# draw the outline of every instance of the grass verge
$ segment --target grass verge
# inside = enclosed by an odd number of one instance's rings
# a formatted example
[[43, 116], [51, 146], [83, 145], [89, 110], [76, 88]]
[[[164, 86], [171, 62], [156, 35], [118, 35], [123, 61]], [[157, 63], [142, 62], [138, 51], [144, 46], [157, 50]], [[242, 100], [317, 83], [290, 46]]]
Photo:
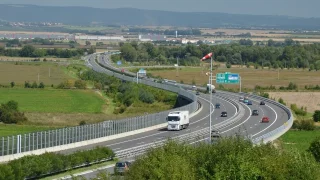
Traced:
[[70, 170], [66, 172], [60, 174], [52, 175], [54, 176], [50, 176], [43, 178], [39, 178], [42, 180], [48, 180], [61, 178], [69, 175], [71, 176], [72, 175], [86, 171], [91, 170], [95, 170], [102, 167], [114, 164], [117, 162], [115, 161], [107, 161], [109, 162], [100, 163], [102, 164], [97, 164], [90, 166], [76, 169], [72, 170]]
[[0, 124], [0, 137], [11, 136], [16, 135], [29, 133], [33, 132], [49, 130], [54, 129], [57, 127], [49, 126], [41, 126], [27, 125], [23, 125], [5, 124]]
[[283, 143], [284, 148], [289, 150], [292, 149], [296, 149], [300, 151], [301, 152], [306, 151], [309, 147], [310, 144], [316, 137], [320, 136], [320, 130], [308, 131], [289, 130], [289, 131], [282, 136], [280, 138]]

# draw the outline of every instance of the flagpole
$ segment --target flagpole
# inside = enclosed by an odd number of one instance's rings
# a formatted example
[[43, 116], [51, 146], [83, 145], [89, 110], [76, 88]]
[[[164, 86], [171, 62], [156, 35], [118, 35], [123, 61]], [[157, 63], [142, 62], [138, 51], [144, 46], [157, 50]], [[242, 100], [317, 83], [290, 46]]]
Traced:
[[210, 105], [209, 103], [210, 109], [210, 115], [209, 122], [210, 120], [209, 124], [210, 128], [209, 126], [209, 132], [210, 130], [209, 135], [209, 141], [211, 144], [211, 140], [212, 126], [212, 105], [211, 107], [212, 99], [212, 55], [211, 57], [211, 61], [210, 76]]

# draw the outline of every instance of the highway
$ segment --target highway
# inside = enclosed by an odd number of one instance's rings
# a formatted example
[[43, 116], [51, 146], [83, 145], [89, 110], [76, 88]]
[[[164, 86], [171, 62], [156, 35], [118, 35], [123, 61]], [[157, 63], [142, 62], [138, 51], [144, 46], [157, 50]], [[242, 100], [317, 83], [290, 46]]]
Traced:
[[[234, 104], [217, 96], [220, 95], [224, 96], [240, 104], [244, 110], [244, 115], [236, 121], [224, 127], [219, 129], [222, 136], [231, 136], [238, 134], [253, 138], [258, 137], [277, 128], [285, 123], [289, 118], [287, 113], [282, 109], [274, 104], [268, 103], [264, 105], [260, 105], [260, 100], [250, 99], [253, 103], [252, 105], [247, 105], [239, 101], [240, 94], [224, 94], [219, 92], [213, 95], [212, 104], [220, 103], [221, 105], [220, 109], [214, 109], [212, 116], [212, 126], [224, 122], [229, 121], [231, 117], [237, 114], [237, 109]], [[202, 106], [202, 109], [194, 116], [190, 120], [190, 124], [189, 128], [181, 131], [167, 131], [165, 128], [149, 131], [131, 136], [117, 139], [101, 143], [83, 147], [80, 149], [89, 149], [97, 145], [109, 147], [116, 152], [120, 150], [129, 149], [133, 147], [156, 142], [172, 137], [190, 133], [194, 131], [203, 129], [209, 127], [209, 108], [210, 104], [208, 100], [210, 96], [207, 94], [201, 94], [198, 99]], [[90, 55], [88, 59], [86, 59], [88, 65], [94, 70], [101, 68], [95, 61], [95, 55]], [[96, 177], [98, 171], [89, 172], [83, 173], [82, 176], [89, 179]], [[99, 56], [99, 62], [109, 66], [111, 65], [107, 57]], [[270, 120], [269, 124], [260, 122], [263, 116], [268, 116]], [[112, 173], [114, 168], [111, 166], [102, 170]], [[259, 110], [259, 116], [252, 116], [252, 110]], [[228, 117], [220, 117], [222, 111], [228, 111]], [[69, 153], [79, 149], [70, 149], [65, 151], [61, 153]], [[131, 158], [127, 159], [121, 159], [124, 160], [131, 160]], [[155, 79], [148, 79], [152, 81]]]

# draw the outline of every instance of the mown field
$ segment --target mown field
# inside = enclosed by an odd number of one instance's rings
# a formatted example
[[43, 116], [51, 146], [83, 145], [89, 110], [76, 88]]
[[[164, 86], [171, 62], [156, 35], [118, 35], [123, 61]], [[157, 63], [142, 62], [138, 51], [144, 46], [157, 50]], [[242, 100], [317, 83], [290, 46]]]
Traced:
[[313, 112], [316, 110], [320, 110], [320, 92], [268, 92], [271, 98], [275, 98], [277, 100], [281, 97], [286, 103], [289, 108], [291, 104], [297, 104], [300, 109], [301, 106], [306, 107], [308, 112]]
[[284, 148], [289, 149], [296, 149], [300, 151], [300, 152], [305, 151], [308, 149], [310, 144], [315, 138], [320, 136], [320, 130], [308, 131], [289, 130], [289, 131], [282, 136], [281, 137], [280, 139], [283, 143]]
[[[287, 86], [291, 82], [296, 83], [300, 88], [304, 88], [305, 85], [313, 85], [320, 84], [320, 71], [311, 71], [299, 69], [288, 69], [279, 70], [279, 81], [278, 78], [278, 70], [270, 69], [261, 69], [247, 68], [245, 67], [241, 68], [237, 67], [227, 68], [222, 67], [213, 71], [214, 74], [219, 73], [229, 72], [234, 73], [239, 73], [241, 77], [242, 81], [242, 87], [251, 89], [255, 87], [255, 85], [266, 86], [273, 85], [277, 87], [282, 86]], [[208, 69], [197, 67], [186, 67], [184, 68], [180, 68], [178, 75], [176, 77], [177, 71], [175, 70], [156, 70], [148, 69], [147, 72], [155, 76], [161, 76], [162, 78], [175, 80], [178, 82], [182, 81], [185, 83], [191, 84], [194, 79], [197, 85], [203, 85], [208, 83], [208, 76], [204, 73], [208, 72]], [[226, 87], [235, 88], [239, 88], [239, 85], [223, 85]], [[216, 85], [215, 81], [213, 84]]]
[[2, 88], [0, 91], [0, 104], [11, 100], [17, 101], [19, 105], [19, 109], [24, 112], [32, 112], [69, 113], [98, 113], [102, 111], [102, 105], [104, 104], [104, 100], [92, 91], [76, 90], [69, 90], [47, 89], [20, 89]]

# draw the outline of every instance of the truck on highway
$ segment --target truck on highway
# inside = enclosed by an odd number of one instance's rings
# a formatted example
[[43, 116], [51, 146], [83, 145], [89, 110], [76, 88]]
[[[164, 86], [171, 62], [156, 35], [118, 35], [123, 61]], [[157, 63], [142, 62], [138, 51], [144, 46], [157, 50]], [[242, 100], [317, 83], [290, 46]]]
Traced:
[[186, 129], [189, 125], [189, 111], [174, 111], [169, 113], [167, 119], [168, 124], [167, 128], [169, 131], [172, 130], [176, 130], [181, 131], [179, 130]]
[[[210, 89], [212, 90], [212, 93], [215, 93], [216, 91], [215, 91], [215, 86], [211, 84], [207, 84], [207, 92], [209, 92]], [[210, 88], [211, 87], [211, 88]]]

